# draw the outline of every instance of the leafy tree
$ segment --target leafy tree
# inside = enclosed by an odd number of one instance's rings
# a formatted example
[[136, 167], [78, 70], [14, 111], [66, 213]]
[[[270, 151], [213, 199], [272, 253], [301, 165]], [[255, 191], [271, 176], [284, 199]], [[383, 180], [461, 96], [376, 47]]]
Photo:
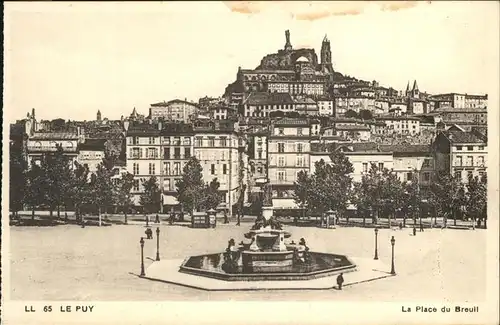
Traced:
[[34, 220], [35, 214], [35, 209], [46, 201], [46, 191], [43, 189], [46, 188], [46, 176], [42, 168], [33, 161], [32, 160], [31, 166], [26, 175], [27, 185], [25, 194], [25, 198], [27, 205], [31, 206], [32, 212], [32, 220]]
[[87, 204], [91, 204], [92, 200], [90, 182], [89, 176], [89, 172], [88, 168], [76, 162], [75, 163], [75, 167], [73, 171], [72, 185], [70, 190], [69, 195], [71, 202], [74, 207], [77, 218], [81, 217], [80, 216], [80, 210], [83, 205]]
[[312, 196], [310, 192], [312, 188], [311, 187], [311, 180], [306, 171], [301, 170], [297, 175], [297, 180], [295, 184], [293, 196], [294, 200], [302, 209], [303, 214], [303, 218], [305, 218], [305, 207], [309, 204], [309, 200]]
[[183, 169], [183, 174], [181, 179], [177, 181], [176, 185], [177, 189], [177, 198], [180, 203], [187, 209], [193, 213], [199, 206], [203, 201], [203, 190], [205, 187], [203, 180], [202, 169], [201, 165], [199, 161], [196, 157], [191, 157], [189, 161], [186, 164]]
[[27, 183], [26, 175], [27, 171], [26, 161], [24, 159], [20, 150], [16, 150], [11, 146], [10, 154], [9, 167], [9, 209], [14, 215], [16, 218], [18, 215], [18, 211], [23, 209], [23, 203], [25, 199], [25, 194]]
[[161, 202], [161, 191], [158, 184], [156, 176], [151, 176], [148, 180], [144, 181], [143, 184], [144, 193], [140, 197], [140, 204], [144, 206], [146, 213], [151, 213], [158, 212]]
[[420, 217], [420, 207], [422, 199], [421, 191], [420, 190], [418, 177], [414, 177], [414, 180], [408, 181], [403, 184], [403, 188], [404, 192], [403, 193], [402, 200], [403, 224], [406, 225], [406, 219], [408, 215], [412, 216], [413, 222], [415, 226], [416, 222], [417, 215]]
[[59, 145], [54, 153], [50, 153], [46, 155], [46, 159], [42, 160], [42, 168], [46, 176], [47, 184], [46, 182], [47, 199], [50, 209], [50, 214], [52, 217], [53, 210], [57, 208], [57, 217], [60, 218], [60, 208], [65, 205], [67, 198], [67, 194], [71, 185], [71, 181], [72, 175], [69, 157], [65, 156], [61, 145]]
[[360, 110], [359, 114], [359, 118], [363, 119], [364, 120], [371, 120], [373, 119], [373, 115], [371, 111], [370, 110], [366, 110], [362, 109], [364, 110]]
[[434, 208], [436, 213], [435, 218], [439, 215], [443, 217], [445, 226], [450, 214], [456, 215], [457, 209], [460, 209], [465, 203], [464, 186], [460, 179], [454, 177], [445, 171], [437, 172], [435, 178], [430, 187], [430, 199], [429, 201]]
[[129, 223], [128, 222], [127, 214], [130, 207], [133, 204], [132, 199], [131, 189], [133, 188], [134, 182], [134, 175], [128, 172], [127, 172], [118, 180], [117, 203], [119, 207], [121, 207], [124, 214], [125, 220], [125, 224]]
[[112, 181], [112, 170], [108, 169], [104, 162], [97, 165], [97, 170], [91, 177], [91, 181], [90, 185], [91, 189], [91, 196], [93, 201], [98, 208], [99, 226], [102, 226], [101, 212], [114, 203], [116, 189]]
[[474, 177], [470, 176], [468, 180], [467, 186], [466, 204], [468, 213], [473, 219], [475, 223], [478, 217], [480, 220], [484, 219], [486, 228], [487, 202], [487, 180], [486, 176], [480, 178], [477, 176]]
[[359, 118], [358, 113], [355, 112], [357, 111], [351, 110], [347, 110], [345, 114], [345, 117], [350, 118]]
[[214, 178], [210, 183], [206, 185], [203, 192], [204, 192], [204, 197], [202, 206], [207, 210], [214, 209], [216, 209], [222, 200], [221, 199], [221, 193], [219, 193], [219, 190], [220, 184], [217, 179], [218, 178]]

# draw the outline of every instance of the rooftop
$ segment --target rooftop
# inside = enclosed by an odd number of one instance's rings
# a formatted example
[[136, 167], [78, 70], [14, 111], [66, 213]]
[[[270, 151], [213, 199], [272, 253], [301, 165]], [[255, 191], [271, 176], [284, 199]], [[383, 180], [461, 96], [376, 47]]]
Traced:
[[36, 140], [48, 140], [52, 139], [73, 140], [77, 140], [79, 136], [75, 133], [65, 132], [38, 132], [40, 133], [36, 133], [29, 139]]
[[477, 143], [481, 143], [486, 142], [482, 139], [476, 134], [472, 132], [464, 132], [457, 130], [449, 130], [442, 133], [450, 140], [451, 144], [460, 144]]
[[252, 92], [247, 98], [243, 104], [253, 105], [276, 104], [293, 104], [293, 101], [289, 93], [278, 93], [256, 92]]
[[80, 150], [97, 151], [104, 151], [105, 147], [106, 139], [86, 139], [85, 142], [80, 144], [79, 147]]
[[276, 120], [274, 123], [274, 125], [279, 126], [307, 126], [309, 125], [309, 121], [307, 119], [303, 118], [283, 118]]
[[413, 144], [380, 144], [379, 146], [380, 150], [385, 152], [404, 153], [430, 153], [431, 151], [431, 146], [429, 145]]

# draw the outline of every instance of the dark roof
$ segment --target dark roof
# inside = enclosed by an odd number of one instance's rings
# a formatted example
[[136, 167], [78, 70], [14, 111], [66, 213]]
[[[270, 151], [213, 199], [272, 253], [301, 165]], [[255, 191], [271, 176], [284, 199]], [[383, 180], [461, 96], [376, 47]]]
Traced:
[[104, 151], [106, 141], [108, 140], [104, 139], [86, 139], [84, 143], [79, 144], [79, 149], [81, 150], [100, 151]]
[[479, 136], [472, 132], [464, 132], [457, 130], [453, 130], [451, 131], [445, 131], [444, 134], [450, 141], [451, 143], [455, 143], [459, 144], [464, 143], [482, 143], [486, 141], [482, 140]]
[[405, 153], [430, 153], [431, 151], [431, 146], [429, 145], [424, 145], [414, 144], [416, 145], [408, 144], [382, 144], [380, 145], [379, 146], [380, 150], [384, 152]]
[[45, 140], [56, 139], [60, 140], [60, 139], [64, 140], [68, 139], [69, 140], [74, 140], [78, 139], [78, 135], [76, 133], [64, 132], [43, 132], [45, 133], [39, 132], [41, 133], [36, 133], [29, 139], [36, 140]]
[[10, 137], [21, 137], [24, 135], [25, 131], [25, 125], [23, 124], [10, 124]]
[[348, 124], [346, 125], [337, 125], [334, 127], [338, 130], [365, 130], [369, 131], [370, 129], [371, 128], [365, 125], [358, 125], [360, 124], [354, 125]]
[[176, 99], [175, 99], [167, 102], [164, 101], [162, 102], [152, 104], [149, 106], [156, 107], [162, 107], [166, 106], [170, 104], [177, 103], [182, 103], [198, 107], [196, 103], [189, 102], [184, 100]]
[[274, 125], [279, 126], [297, 126], [301, 125], [303, 126], [307, 126], [309, 125], [309, 121], [307, 119], [301, 118], [281, 118], [283, 119], [276, 120], [274, 123]]
[[178, 123], [167, 123], [162, 126], [161, 135], [169, 135], [182, 134], [191, 133], [193, 132], [193, 128], [192, 124]]
[[289, 93], [275, 93], [259, 92], [251, 93], [244, 103], [246, 104], [253, 105], [276, 104], [292, 104], [294, 103]]
[[155, 136], [159, 135], [159, 131], [157, 127], [151, 124], [139, 124], [141, 125], [136, 125], [130, 126], [126, 134], [126, 136]]

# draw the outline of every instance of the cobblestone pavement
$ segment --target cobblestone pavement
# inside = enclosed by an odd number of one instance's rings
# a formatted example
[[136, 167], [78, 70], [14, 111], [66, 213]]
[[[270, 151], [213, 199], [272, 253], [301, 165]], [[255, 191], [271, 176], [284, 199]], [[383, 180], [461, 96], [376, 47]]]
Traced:
[[[349, 287], [342, 291], [333, 290], [321, 291], [207, 292], [169, 284], [148, 281], [137, 277], [140, 271], [140, 237], [144, 235], [144, 226], [79, 227], [71, 225], [52, 227], [11, 227], [10, 255], [11, 263], [11, 299], [36, 300], [210, 300], [313, 300], [320, 299], [368, 301], [409, 301], [413, 300], [440, 301], [481, 301], [485, 299], [486, 285], [485, 273], [486, 253], [486, 230], [476, 230], [428, 229], [414, 237], [410, 228], [402, 230], [380, 229], [378, 236], [379, 257], [386, 265], [390, 265], [391, 250], [390, 237], [395, 236], [395, 263], [397, 276]], [[160, 254], [162, 259], [182, 259], [188, 256], [223, 251], [231, 237], [237, 242], [243, 239], [244, 232], [248, 230], [248, 223], [239, 227], [233, 225], [221, 225], [216, 229], [191, 229], [187, 227], [161, 225]], [[286, 227], [296, 242], [303, 236], [312, 250], [338, 253], [365, 258], [373, 257], [375, 238], [373, 228], [349, 228], [323, 229], [312, 227], [291, 227]], [[156, 254], [156, 233], [154, 240], [146, 240], [144, 251], [147, 268]]]

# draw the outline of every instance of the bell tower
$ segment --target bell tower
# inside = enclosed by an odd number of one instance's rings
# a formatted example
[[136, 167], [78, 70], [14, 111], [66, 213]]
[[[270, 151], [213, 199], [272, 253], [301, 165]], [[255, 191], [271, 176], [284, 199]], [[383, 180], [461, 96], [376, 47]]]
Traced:
[[320, 56], [320, 62], [322, 71], [327, 72], [332, 72], [333, 70], [331, 54], [331, 51], [330, 42], [326, 34], [325, 36], [322, 43], [322, 44]]
[[285, 51], [290, 51], [292, 50], [292, 46], [290, 40], [290, 34], [289, 30], [286, 30], [285, 33], [286, 40], [285, 47], [284, 46]]

